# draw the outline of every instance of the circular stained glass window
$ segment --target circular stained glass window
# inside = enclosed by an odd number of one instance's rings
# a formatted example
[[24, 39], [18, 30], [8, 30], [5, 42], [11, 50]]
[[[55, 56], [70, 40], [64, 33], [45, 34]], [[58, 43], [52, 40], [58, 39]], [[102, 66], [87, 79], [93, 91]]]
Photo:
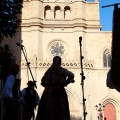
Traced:
[[62, 56], [63, 55], [65, 50], [63, 45], [60, 43], [56, 43], [52, 45], [51, 46], [50, 50], [52, 55], [55, 56]]
[[48, 50], [50, 54], [50, 55], [55, 56], [61, 56], [63, 58], [67, 55], [68, 51], [68, 46], [64, 41], [60, 40], [56, 40], [52, 41], [50, 44], [49, 42]]

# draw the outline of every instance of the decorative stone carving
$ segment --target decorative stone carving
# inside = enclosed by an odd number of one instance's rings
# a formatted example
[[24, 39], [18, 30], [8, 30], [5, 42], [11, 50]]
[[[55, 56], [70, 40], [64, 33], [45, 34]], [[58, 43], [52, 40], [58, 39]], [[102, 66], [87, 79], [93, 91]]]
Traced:
[[68, 46], [64, 41], [60, 40], [53, 40], [53, 41], [49, 43], [48, 48], [48, 52], [50, 55], [51, 56], [61, 56], [63, 58], [67, 55], [68, 51]]
[[[37, 68], [42, 67], [46, 67], [47, 68], [51, 66], [52, 62], [52, 60], [50, 63], [50, 60], [40, 61], [41, 60], [30, 59], [29, 63], [30, 61], [30, 66], [33, 67], [39, 67]], [[62, 64], [63, 67], [68, 68], [80, 68], [80, 61], [78, 60], [65, 60]], [[94, 65], [94, 61], [88, 60], [84, 60], [83, 63], [83, 68], [94, 68], [95, 66]], [[27, 66], [26, 65], [26, 61], [24, 60], [22, 60], [21, 65], [23, 67]]]

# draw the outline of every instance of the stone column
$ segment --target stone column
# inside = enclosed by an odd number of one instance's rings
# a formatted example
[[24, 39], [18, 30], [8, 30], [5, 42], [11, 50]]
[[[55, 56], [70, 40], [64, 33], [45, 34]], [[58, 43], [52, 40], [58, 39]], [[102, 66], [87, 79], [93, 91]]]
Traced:
[[62, 8], [61, 11], [61, 19], [65, 19], [64, 16], [64, 8]]
[[51, 19], [54, 19], [54, 15], [55, 17], [54, 12], [54, 8], [52, 8], [51, 11]]

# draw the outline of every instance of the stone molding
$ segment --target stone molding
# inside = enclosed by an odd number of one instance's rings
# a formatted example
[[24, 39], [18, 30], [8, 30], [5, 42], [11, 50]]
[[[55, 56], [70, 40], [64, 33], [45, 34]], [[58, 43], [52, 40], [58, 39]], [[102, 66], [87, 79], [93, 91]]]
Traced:
[[[34, 68], [38, 67], [36, 68], [47, 68], [51, 66], [52, 62], [51, 60], [42, 60], [44, 61], [38, 60], [37, 61], [32, 59], [28, 62], [30, 62], [30, 67]], [[79, 70], [80, 66], [80, 61], [78, 60], [64, 60], [63, 64], [62, 62], [62, 67], [74, 69], [74, 68], [78, 68]], [[93, 68], [91, 69], [95, 68], [95, 66], [94, 68], [95, 64], [93, 60], [85, 60], [84, 58], [83, 63], [83, 68]], [[21, 62], [21, 67], [24, 68], [27, 66], [26, 63], [25, 59], [24, 61], [23, 59]]]

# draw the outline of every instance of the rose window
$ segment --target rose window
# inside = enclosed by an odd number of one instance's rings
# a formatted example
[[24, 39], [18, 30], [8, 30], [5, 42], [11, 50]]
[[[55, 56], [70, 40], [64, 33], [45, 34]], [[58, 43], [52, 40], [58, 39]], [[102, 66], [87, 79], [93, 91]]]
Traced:
[[65, 50], [63, 45], [60, 43], [56, 43], [52, 45], [50, 49], [52, 55], [55, 56], [62, 56], [63, 55]]

